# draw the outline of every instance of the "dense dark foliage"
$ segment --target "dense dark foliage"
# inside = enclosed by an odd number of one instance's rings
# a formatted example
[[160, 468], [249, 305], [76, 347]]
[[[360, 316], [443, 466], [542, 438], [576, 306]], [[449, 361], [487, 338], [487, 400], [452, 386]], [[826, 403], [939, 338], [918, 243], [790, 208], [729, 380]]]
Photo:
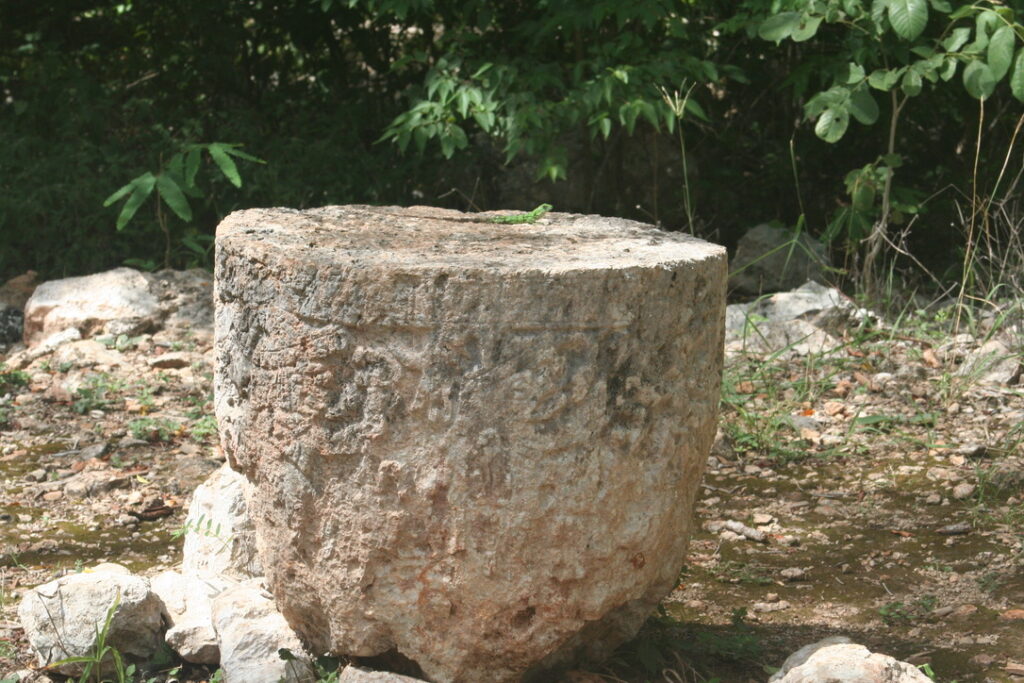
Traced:
[[[616, 1], [264, 0], [145, 2], [102, 0], [4, 0], [0, 10], [0, 279], [32, 267], [49, 277], [95, 271], [133, 258], [158, 264], [164, 259], [161, 225], [172, 237], [174, 266], [209, 263], [203, 252], [217, 220], [238, 207], [277, 205], [303, 207], [335, 203], [445, 204], [462, 208], [529, 208], [547, 200], [561, 210], [623, 215], [702, 232], [727, 243], [756, 222], [775, 219], [827, 235], [852, 255], [881, 219], [902, 226], [920, 212], [914, 230], [920, 255], [938, 262], [964, 243], [955, 203], [970, 204], [977, 129], [983, 123], [976, 192], [990, 193], [1007, 157], [1009, 170], [996, 191], [1002, 197], [1020, 171], [1020, 153], [1010, 148], [1024, 90], [1019, 1], [970, 3], [939, 0], [654, 0]], [[166, 166], [187, 144], [240, 143], [266, 165], [238, 161], [242, 184], [238, 188], [204, 156], [189, 202], [191, 222], [152, 195], [122, 232], [115, 229], [119, 208], [102, 204], [116, 189], [145, 172], [179, 178]]]

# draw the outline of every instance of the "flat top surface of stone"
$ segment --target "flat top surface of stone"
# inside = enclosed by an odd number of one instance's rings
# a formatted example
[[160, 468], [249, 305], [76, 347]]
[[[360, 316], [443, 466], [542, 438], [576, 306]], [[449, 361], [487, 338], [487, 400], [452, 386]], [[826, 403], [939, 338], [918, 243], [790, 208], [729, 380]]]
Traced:
[[300, 258], [308, 262], [334, 261], [403, 269], [461, 266], [514, 271], [530, 270], [563, 271], [614, 268], [644, 267], [700, 261], [721, 255], [723, 248], [681, 233], [668, 233], [636, 221], [576, 214], [550, 213], [535, 223], [511, 224], [492, 223], [489, 219], [515, 212], [463, 213], [459, 211], [420, 206], [408, 207], [332, 206], [301, 211], [287, 208], [251, 209], [232, 213], [218, 226], [218, 242], [272, 257]]

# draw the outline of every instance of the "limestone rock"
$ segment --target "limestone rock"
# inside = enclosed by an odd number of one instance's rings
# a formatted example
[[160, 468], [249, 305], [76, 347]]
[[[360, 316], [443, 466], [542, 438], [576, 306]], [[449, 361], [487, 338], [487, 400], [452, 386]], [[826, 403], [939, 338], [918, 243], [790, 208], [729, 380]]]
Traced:
[[151, 589], [160, 599], [164, 609], [163, 613], [169, 627], [164, 637], [168, 645], [186, 661], [201, 664], [216, 665], [220, 660], [220, 649], [212, 618], [212, 604], [215, 597], [236, 584], [227, 579], [216, 575], [183, 574], [169, 569], [151, 578]]
[[870, 652], [865, 646], [851, 643], [844, 636], [834, 636], [802, 648], [788, 658], [781, 669], [771, 677], [770, 683], [927, 683], [931, 680], [916, 667], [883, 654]]
[[[224, 672], [223, 683], [312, 683], [316, 678], [310, 662], [304, 651], [301, 643], [284, 618], [276, 609], [271, 596], [252, 582], [238, 585], [222, 592], [212, 600], [212, 618], [219, 642], [221, 667]], [[283, 660], [278, 653], [281, 648], [289, 650], [295, 658], [292, 662]]]
[[[93, 651], [97, 628], [101, 627], [111, 605], [118, 600], [106, 641], [130, 661], [144, 661], [155, 653], [161, 640], [162, 624], [159, 600], [152, 594], [147, 580], [131, 574], [122, 566], [107, 564], [79, 574], [71, 574], [28, 591], [19, 606], [18, 615], [30, 643], [37, 655], [39, 666], [45, 666], [70, 657], [87, 656]], [[84, 668], [82, 663], [69, 663], [54, 668], [57, 672], [72, 676], [80, 674]]]
[[1012, 352], [1009, 347], [1000, 340], [991, 339], [972, 352], [968, 353], [963, 362], [956, 374], [984, 384], [1010, 385], [1016, 383], [1021, 375], [1021, 354]]
[[20, 369], [26, 367], [34, 360], [52, 352], [64, 344], [80, 340], [82, 335], [77, 328], [69, 327], [51, 334], [33, 347], [19, 351], [8, 358], [6, 363], [10, 369]]
[[86, 337], [103, 330], [111, 334], [135, 334], [153, 327], [161, 312], [157, 300], [150, 292], [147, 277], [135, 270], [124, 267], [92, 275], [45, 282], [36, 288], [25, 307], [25, 342], [31, 347], [53, 332], [73, 326]]
[[347, 665], [338, 676], [337, 683], [423, 683], [421, 679], [406, 676], [389, 672], [375, 671], [352, 665]]
[[804, 233], [795, 239], [792, 231], [767, 224], [760, 224], [746, 232], [739, 241], [736, 253], [730, 265], [729, 288], [737, 293], [755, 296], [765, 293], [792, 289], [809, 280], [825, 281], [826, 267], [830, 265], [825, 248], [821, 243]]
[[692, 507], [715, 428], [722, 357], [725, 275], [724, 250], [681, 234], [664, 233], [634, 222], [555, 213], [535, 224], [497, 225], [457, 212], [418, 207], [330, 207], [311, 211], [253, 210], [231, 214], [217, 230], [215, 408], [228, 461], [254, 484], [249, 507], [271, 590], [287, 620], [317, 652], [370, 656], [397, 649], [436, 681], [515, 681], [529, 668], [566, 660], [573, 655], [603, 656], [634, 633], [675, 584], [690, 534]]
[[185, 522], [186, 532], [183, 551], [183, 572], [194, 574], [217, 574], [240, 579], [262, 576], [263, 570], [256, 552], [253, 526], [248, 514], [245, 492], [250, 486], [245, 478], [224, 464], [194, 491]]
[[162, 325], [166, 328], [187, 328], [193, 330], [212, 330], [214, 309], [213, 298], [213, 278], [210, 272], [198, 268], [185, 271], [180, 271], [167, 269], [158, 271], [150, 276], [151, 283], [150, 290], [155, 293], [165, 317]]

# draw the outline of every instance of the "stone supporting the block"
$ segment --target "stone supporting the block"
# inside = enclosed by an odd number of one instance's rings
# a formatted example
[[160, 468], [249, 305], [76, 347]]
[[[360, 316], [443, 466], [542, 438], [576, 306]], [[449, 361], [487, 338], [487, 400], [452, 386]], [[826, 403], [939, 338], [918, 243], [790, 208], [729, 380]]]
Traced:
[[262, 563], [279, 608], [313, 652], [366, 656], [397, 652], [414, 661], [434, 681], [505, 681], [576, 656], [600, 657], [631, 636], [676, 583], [690, 534], [693, 503], [715, 428], [722, 361], [726, 256], [723, 248], [630, 221], [555, 213], [533, 224], [498, 225], [476, 215], [436, 209], [351, 206], [308, 210], [251, 210], [233, 213], [218, 227], [216, 266], [216, 410], [229, 463], [253, 483], [250, 508]]

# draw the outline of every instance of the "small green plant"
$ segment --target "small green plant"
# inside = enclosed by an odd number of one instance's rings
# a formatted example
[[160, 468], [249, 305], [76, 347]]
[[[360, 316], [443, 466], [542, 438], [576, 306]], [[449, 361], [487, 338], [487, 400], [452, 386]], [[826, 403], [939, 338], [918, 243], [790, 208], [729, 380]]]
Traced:
[[194, 533], [213, 538], [223, 538], [221, 534], [221, 527], [219, 523], [214, 526], [214, 520], [206, 518], [204, 514], [201, 514], [198, 519], [193, 522], [187, 521], [180, 527], [172, 532], [171, 538], [176, 540], [189, 533]]
[[217, 424], [215, 416], [211, 415], [204, 415], [194, 422], [190, 429], [190, 434], [193, 439], [198, 442], [204, 442], [209, 438], [217, 434]]
[[900, 601], [890, 601], [878, 609], [879, 614], [886, 625], [891, 626], [901, 623], [911, 623], [925, 619], [934, 610], [938, 603], [937, 597], [933, 595], [925, 595], [916, 599], [910, 604]]
[[316, 683], [337, 683], [341, 664], [339, 659], [328, 656], [318, 657], [311, 661], [299, 658], [287, 648], [279, 648], [278, 653], [280, 659], [289, 663], [289, 668], [305, 668], [315, 677]]
[[[164, 209], [165, 204], [177, 217], [189, 224], [193, 219], [193, 212], [188, 198], [201, 198], [203, 194], [196, 181], [204, 153], [208, 155], [220, 171], [236, 188], [241, 187], [242, 180], [233, 157], [263, 165], [264, 161], [238, 149], [242, 145], [218, 142], [186, 144], [164, 164], [156, 174], [148, 171], [138, 176], [109, 196], [104, 202], [104, 206], [109, 206], [125, 198], [115, 226], [119, 232], [125, 228], [145, 201], [156, 191], [158, 198], [155, 208], [157, 221], [165, 240], [164, 267], [171, 267], [172, 241], [168, 215]], [[186, 234], [182, 239], [183, 246], [204, 261], [208, 261], [213, 238], [193, 231]]]
[[125, 334], [121, 334], [116, 336], [112, 335], [105, 335], [96, 337], [96, 341], [100, 342], [108, 348], [113, 348], [120, 352], [124, 352], [134, 348], [143, 340], [143, 336], [138, 336], [132, 337]]
[[16, 370], [7, 370], [5, 363], [0, 363], [0, 395], [4, 394], [21, 387], [27, 386], [30, 378], [27, 372]]
[[108, 398], [111, 393], [117, 392], [124, 388], [124, 383], [112, 379], [107, 373], [101, 373], [97, 375], [90, 375], [85, 378], [83, 385], [76, 389], [75, 393], [76, 399], [72, 405], [73, 410], [81, 415], [96, 409], [105, 409], [114, 403], [116, 399]]
[[102, 683], [110, 679], [102, 675], [101, 669], [109, 663], [113, 667], [116, 683], [128, 683], [134, 680], [135, 672], [135, 664], [125, 665], [121, 653], [115, 648], [107, 644], [113, 618], [120, 604], [121, 596], [119, 591], [106, 613], [102, 626], [95, 628], [95, 640], [92, 650], [88, 655], [69, 657], [54, 663], [50, 666], [56, 666], [74, 663], [85, 664], [77, 683]]
[[14, 409], [10, 400], [0, 400], [0, 428], [6, 427], [10, 420], [11, 415]]
[[181, 430], [181, 424], [166, 418], [155, 418], [143, 417], [131, 421], [128, 425], [128, 429], [134, 438], [148, 441], [159, 442], [168, 441]]

